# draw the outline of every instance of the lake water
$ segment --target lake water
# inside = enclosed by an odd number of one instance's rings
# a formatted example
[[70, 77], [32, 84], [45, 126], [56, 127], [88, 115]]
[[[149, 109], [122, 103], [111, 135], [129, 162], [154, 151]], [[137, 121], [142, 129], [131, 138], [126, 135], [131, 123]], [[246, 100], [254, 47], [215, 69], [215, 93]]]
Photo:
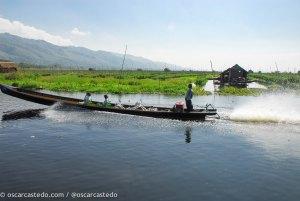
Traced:
[[[211, 201], [258, 200], [287, 201], [300, 200], [300, 96], [293, 94], [271, 94], [258, 97], [224, 97], [216, 96], [194, 97], [193, 104], [201, 106], [212, 102], [219, 111], [221, 119], [211, 118], [204, 122], [187, 122], [87, 111], [63, 111], [52, 107], [44, 112], [44, 118], [24, 119], [0, 122], [0, 192], [77, 192], [114, 192], [119, 196], [114, 200], [206, 200]], [[140, 101], [146, 105], [171, 106], [182, 97], [155, 95], [110, 96], [112, 102], [133, 103]], [[20, 100], [0, 93], [0, 113], [12, 110], [43, 108], [44, 106]], [[103, 95], [92, 95], [95, 100], [103, 100]], [[82, 98], [84, 94], [64, 94]], [[85, 200], [100, 200], [86, 198]]]
[[[213, 80], [208, 80], [205, 85], [204, 88], [204, 90], [209, 92], [213, 93], [217, 91], [219, 91], [219, 85], [215, 85]], [[252, 83], [248, 83], [247, 86], [248, 89], [267, 89], [267, 87], [263, 85], [256, 82], [250, 82]]]

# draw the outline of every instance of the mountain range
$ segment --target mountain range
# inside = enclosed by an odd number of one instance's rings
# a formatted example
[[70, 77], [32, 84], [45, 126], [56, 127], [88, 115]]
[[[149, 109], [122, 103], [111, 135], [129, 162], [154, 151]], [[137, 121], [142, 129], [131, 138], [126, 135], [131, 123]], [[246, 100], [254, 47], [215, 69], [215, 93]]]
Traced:
[[[11, 60], [18, 63], [24, 63], [45, 66], [59, 66], [67, 68], [84, 68], [107, 69], [120, 69], [123, 61], [123, 54], [99, 50], [100, 51], [94, 51], [83, 47], [67, 46], [58, 46], [42, 40], [37, 40], [24, 38], [6, 33], [0, 33], [0, 59]], [[182, 69], [182, 67], [161, 62], [157, 62], [141, 57], [130, 55], [126, 55], [126, 61], [125, 59], [124, 69], [142, 69], [161, 70], [166, 67], [177, 70]]]

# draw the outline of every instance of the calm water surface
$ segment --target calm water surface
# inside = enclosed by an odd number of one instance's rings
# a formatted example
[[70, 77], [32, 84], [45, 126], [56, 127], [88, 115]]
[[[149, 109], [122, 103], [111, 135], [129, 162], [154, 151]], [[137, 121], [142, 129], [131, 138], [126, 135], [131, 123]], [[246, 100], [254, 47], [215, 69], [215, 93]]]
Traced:
[[[52, 107], [44, 112], [44, 118], [39, 118], [0, 122], [0, 192], [114, 192], [118, 194], [117, 200], [227, 200], [299, 200], [300, 194], [300, 100], [298, 95], [276, 95], [260, 97], [217, 97], [211, 96], [194, 98], [194, 104], [199, 106], [211, 102], [220, 110], [221, 119], [210, 119], [205, 122], [184, 122], [88, 111], [63, 111]], [[112, 101], [119, 101], [133, 104], [137, 101], [141, 101], [145, 104], [171, 106], [181, 97], [139, 95], [129, 95], [121, 97], [115, 96], [110, 97]], [[0, 93], [0, 113], [13, 110], [36, 108], [43, 108], [44, 106], [16, 99]], [[94, 95], [94, 99], [103, 100], [102, 95]], [[82, 97], [84, 94], [66, 94], [75, 97]]]

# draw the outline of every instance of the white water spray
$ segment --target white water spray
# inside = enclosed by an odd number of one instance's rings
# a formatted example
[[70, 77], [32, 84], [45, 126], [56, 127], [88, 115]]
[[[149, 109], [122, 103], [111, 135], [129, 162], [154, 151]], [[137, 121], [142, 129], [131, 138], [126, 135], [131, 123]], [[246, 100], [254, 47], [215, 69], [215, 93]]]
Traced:
[[290, 94], [273, 94], [269, 95], [265, 95], [258, 97], [256, 97], [246, 102], [234, 109], [230, 115], [230, 119], [236, 121], [259, 122], [270, 122], [283, 123], [300, 124], [300, 97], [296, 95]]

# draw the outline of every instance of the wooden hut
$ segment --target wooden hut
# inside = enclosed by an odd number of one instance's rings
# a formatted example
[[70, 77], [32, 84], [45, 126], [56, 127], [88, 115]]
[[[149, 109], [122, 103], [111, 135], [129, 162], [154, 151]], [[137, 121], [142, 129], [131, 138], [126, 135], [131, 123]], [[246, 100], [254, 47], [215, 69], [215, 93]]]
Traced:
[[7, 60], [0, 60], [0, 73], [5, 73], [16, 72], [17, 70], [17, 66], [14, 62]]
[[219, 84], [221, 86], [228, 86], [243, 87], [247, 87], [248, 79], [247, 81], [247, 76], [248, 72], [237, 64], [230, 68], [229, 68], [221, 73], [219, 77], [216, 79], [217, 83], [215, 84]]

